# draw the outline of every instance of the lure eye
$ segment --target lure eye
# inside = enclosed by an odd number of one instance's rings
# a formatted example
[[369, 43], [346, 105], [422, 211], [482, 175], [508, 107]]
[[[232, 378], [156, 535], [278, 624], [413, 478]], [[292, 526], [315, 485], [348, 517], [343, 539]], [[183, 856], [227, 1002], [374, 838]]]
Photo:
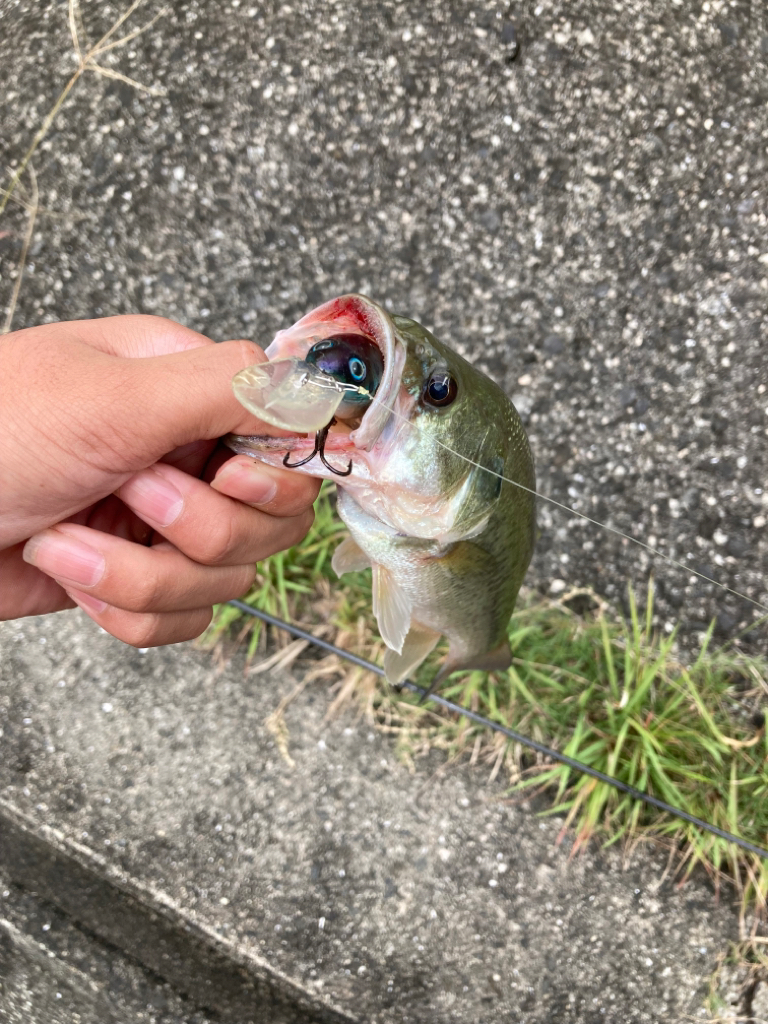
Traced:
[[314, 344], [305, 355], [305, 362], [342, 384], [350, 386], [335, 413], [337, 419], [343, 421], [358, 418], [365, 412], [377, 390], [382, 379], [384, 368], [383, 356], [377, 345], [366, 337], [353, 334], [337, 334], [324, 339]]
[[437, 371], [431, 375], [426, 384], [423, 395], [423, 401], [428, 405], [435, 407], [447, 407], [456, 399], [458, 389], [456, 380], [447, 371]]
[[361, 359], [357, 357], [353, 357], [349, 360], [348, 367], [351, 376], [354, 381], [359, 382], [364, 380], [367, 373], [367, 368]]
[[371, 397], [375, 394], [382, 377], [384, 367], [382, 355], [376, 344], [364, 337], [350, 334], [341, 334], [330, 337], [318, 342], [310, 348], [305, 358], [306, 362], [342, 383], [354, 385], [362, 385]]

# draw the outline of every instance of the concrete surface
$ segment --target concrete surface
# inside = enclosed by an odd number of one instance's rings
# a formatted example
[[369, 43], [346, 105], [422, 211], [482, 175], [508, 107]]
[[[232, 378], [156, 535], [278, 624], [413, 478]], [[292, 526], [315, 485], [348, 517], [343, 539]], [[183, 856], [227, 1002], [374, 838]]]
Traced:
[[[14, 325], [140, 311], [170, 316], [219, 339], [244, 335], [262, 342], [320, 301], [351, 288], [366, 291], [393, 309], [421, 320], [492, 373], [514, 397], [528, 421], [542, 491], [642, 539], [766, 603], [768, 493], [765, 489], [768, 369], [765, 354], [768, 293], [768, 10], [762, 0], [648, 0], [514, 3], [498, 0], [293, 0], [289, 2], [172, 3], [151, 31], [103, 59], [116, 70], [168, 91], [160, 98], [90, 73], [80, 81], [34, 161], [44, 206], [60, 216], [39, 219]], [[74, 67], [63, 2], [0, 1], [0, 164], [13, 168]], [[614, 537], [542, 505], [542, 535], [528, 580], [541, 589], [588, 583], [618, 603], [631, 579], [642, 591], [649, 560]], [[731, 636], [754, 612], [745, 602], [658, 564], [660, 623], [679, 619], [695, 633], [717, 613], [720, 636]], [[0, 243], [0, 297], [9, 297], [24, 228], [23, 210], [6, 218]], [[88, 40], [98, 39], [119, 6], [81, 3]], [[131, 26], [160, 11], [161, 0], [147, 0]]]
[[56, 907], [0, 876], [0, 1018], [6, 1024], [125, 1024], [209, 1024], [208, 1018], [170, 990], [168, 986], [137, 963], [78, 927]]
[[[302, 1009], [301, 1020], [408, 1022], [655, 1022], [699, 1014], [718, 955], [737, 933], [736, 913], [699, 878], [680, 889], [665, 873], [666, 857], [656, 849], [639, 849], [626, 870], [617, 851], [569, 856], [569, 841], [556, 845], [562, 821], [536, 817], [525, 807], [502, 799], [501, 786], [485, 786], [485, 775], [458, 771], [435, 774], [439, 758], [409, 775], [383, 737], [352, 716], [326, 721], [330, 697], [320, 685], [303, 691], [287, 712], [293, 770], [281, 756], [264, 722], [296, 679], [245, 676], [238, 656], [223, 672], [189, 645], [137, 653], [104, 634], [78, 612], [0, 625], [0, 717], [3, 727], [0, 773], [0, 870], [62, 907], [73, 920], [139, 960], [203, 1008], [234, 1022], [292, 1019], [259, 1011], [268, 995], [276, 1007]], [[247, 989], [224, 985], [226, 964], [254, 986], [249, 1011]], [[217, 955], [222, 992], [207, 960]]]
[[[452, 0], [294, 0], [284, 2], [178, 0], [147, 33], [103, 59], [111, 68], [167, 91], [158, 98], [92, 74], [84, 75], [34, 159], [42, 202], [13, 325], [141, 311], [173, 317], [218, 339], [245, 335], [266, 344], [276, 330], [332, 294], [356, 288], [423, 322], [486, 368], [508, 389], [528, 423], [542, 490], [766, 602], [768, 373], [766, 358], [768, 13], [762, 0], [586, 0], [545, 4]], [[217, 679], [205, 658], [186, 649], [131, 654], [73, 616], [2, 627], [3, 862], [37, 874], [69, 916], [155, 970], [165, 942], [181, 942], [161, 974], [196, 1005], [241, 1023], [253, 991], [274, 1019], [461, 1020], [667, 1021], [698, 1012], [705, 980], [736, 921], [701, 882], [677, 891], [647, 850], [625, 874], [614, 855], [574, 860], [552, 845], [557, 826], [501, 803], [469, 776], [410, 777], [394, 763], [388, 745], [351, 721], [323, 725], [325, 695], [310, 690], [290, 710], [295, 773], [280, 760], [261, 724], [291, 680], [250, 683], [235, 671]], [[14, 168], [75, 65], [62, 0], [0, 0], [0, 166]], [[541, 505], [542, 534], [528, 581], [543, 592], [588, 583], [618, 604], [629, 579], [642, 588], [648, 558], [615, 538]], [[747, 603], [657, 564], [660, 624], [681, 620], [691, 643], [713, 613], [726, 639], [753, 615]], [[1, 937], [16, 1000], [46, 1024], [58, 1012], [21, 919]], [[26, 224], [26, 211], [11, 206], [0, 222], [0, 305], [10, 298]], [[86, 36], [92, 43], [115, 16], [117, 5], [81, 3]], [[159, 12], [162, 0], [148, 0], [131, 26]], [[120, 993], [103, 983], [98, 996], [121, 1008]], [[93, 888], [95, 903], [71, 898]]]

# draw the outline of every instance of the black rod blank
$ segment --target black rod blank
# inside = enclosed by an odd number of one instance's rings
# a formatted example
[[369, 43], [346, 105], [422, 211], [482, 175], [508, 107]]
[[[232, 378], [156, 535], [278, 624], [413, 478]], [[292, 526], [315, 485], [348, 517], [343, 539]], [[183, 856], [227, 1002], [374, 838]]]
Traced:
[[[446, 709], [463, 716], [505, 736], [550, 759], [598, 780], [637, 800], [696, 826], [709, 833], [730, 842], [768, 861], [768, 850], [745, 839], [720, 828], [656, 797], [522, 734], [507, 726], [494, 722], [435, 693], [429, 693], [421, 687], [408, 680], [399, 686]], [[250, 615], [291, 634], [379, 676], [384, 678], [384, 672], [381, 667], [351, 652], [346, 651], [329, 642], [314, 636], [306, 630], [237, 600], [231, 600], [229, 604]]]

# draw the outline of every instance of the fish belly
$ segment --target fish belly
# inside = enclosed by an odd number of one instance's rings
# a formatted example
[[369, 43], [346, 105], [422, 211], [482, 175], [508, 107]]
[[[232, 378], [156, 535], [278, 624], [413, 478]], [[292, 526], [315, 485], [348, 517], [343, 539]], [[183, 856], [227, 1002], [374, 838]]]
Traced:
[[[428, 647], [424, 633], [433, 633], [435, 638], [427, 652], [441, 634], [450, 640], [449, 663], [469, 667], [473, 661], [479, 664], [486, 655], [506, 640], [506, 627], [513, 609], [516, 592], [510, 595], [503, 568], [481, 545], [481, 538], [456, 542], [445, 547], [434, 541], [404, 536], [364, 511], [347, 493], [340, 488], [338, 510], [354, 541], [373, 567], [375, 609], [381, 634], [387, 645], [399, 653], [407, 642], [421, 650]], [[417, 634], [408, 638], [409, 629]]]

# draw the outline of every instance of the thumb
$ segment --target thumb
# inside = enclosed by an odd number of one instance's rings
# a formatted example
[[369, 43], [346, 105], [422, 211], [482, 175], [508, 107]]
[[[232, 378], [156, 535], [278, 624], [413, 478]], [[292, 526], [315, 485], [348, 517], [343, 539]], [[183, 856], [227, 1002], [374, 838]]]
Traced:
[[175, 448], [200, 440], [217, 438], [229, 432], [250, 434], [276, 432], [248, 413], [235, 397], [232, 388], [232, 378], [247, 366], [266, 361], [263, 350], [251, 342], [242, 340], [208, 344], [184, 351], [155, 357], [126, 360], [122, 368], [132, 377], [130, 388], [131, 400], [122, 411], [128, 421], [123, 428], [130, 430], [135, 440], [139, 461], [150, 463]]
[[232, 378], [246, 366], [266, 360], [262, 349], [248, 341], [208, 342], [175, 353], [125, 358], [102, 351], [87, 343], [41, 330], [24, 336], [20, 334], [3, 341], [0, 402], [0, 548], [7, 547], [90, 506], [119, 488], [133, 473], [150, 466], [175, 449], [195, 441], [213, 440], [228, 432], [263, 433], [268, 429], [239, 405], [231, 389]]

